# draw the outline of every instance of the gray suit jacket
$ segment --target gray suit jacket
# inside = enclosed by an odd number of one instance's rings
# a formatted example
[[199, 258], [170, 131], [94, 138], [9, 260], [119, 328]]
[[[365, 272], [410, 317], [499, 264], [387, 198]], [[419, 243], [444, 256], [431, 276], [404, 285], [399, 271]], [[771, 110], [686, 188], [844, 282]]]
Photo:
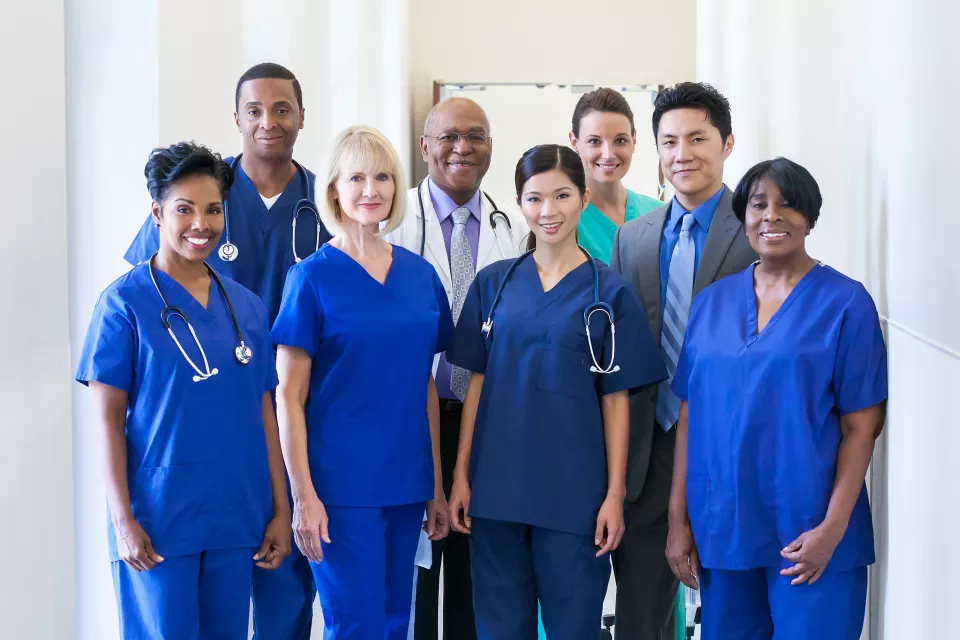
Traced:
[[[672, 203], [667, 204], [639, 218], [625, 223], [616, 233], [610, 266], [619, 272], [632, 283], [645, 308], [651, 330], [659, 342], [661, 333], [662, 311], [660, 274], [660, 245], [663, 231]], [[758, 257], [750, 246], [742, 226], [732, 211], [732, 190], [725, 188], [707, 234], [694, 284], [694, 296], [714, 282], [726, 276], [744, 270]], [[654, 429], [660, 428], [656, 425], [655, 412], [657, 391], [655, 387], [633, 395], [630, 404], [630, 436], [627, 473], [627, 500], [632, 503], [638, 500], [648, 480]], [[666, 494], [653, 497], [655, 511], [665, 508], [669, 495], [670, 478], [666, 477], [656, 482], [660, 494], [666, 486]], [[663, 454], [670, 458], [658, 473], [664, 474], [667, 468], [672, 469], [672, 450]]]

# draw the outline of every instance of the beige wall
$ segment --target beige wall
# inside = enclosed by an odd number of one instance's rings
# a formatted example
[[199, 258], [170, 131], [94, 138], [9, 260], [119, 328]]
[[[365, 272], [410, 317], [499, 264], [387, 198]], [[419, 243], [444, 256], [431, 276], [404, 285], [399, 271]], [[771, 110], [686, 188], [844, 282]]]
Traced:
[[[585, 84], [617, 83], [634, 84], [668, 84], [694, 78], [696, 69], [696, 0], [595, 0], [588, 3], [572, 0], [486, 0], [481, 4], [445, 0], [411, 0], [411, 85], [414, 102], [412, 132], [417, 135], [432, 104], [432, 82], [555, 82]], [[419, 176], [426, 172], [415, 150], [412, 171]]]

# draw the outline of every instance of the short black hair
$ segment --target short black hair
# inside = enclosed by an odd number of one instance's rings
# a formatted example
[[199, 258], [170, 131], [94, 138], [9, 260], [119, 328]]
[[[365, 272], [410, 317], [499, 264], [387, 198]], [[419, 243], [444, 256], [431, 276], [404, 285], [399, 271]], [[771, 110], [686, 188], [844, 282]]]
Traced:
[[611, 113], [621, 114], [629, 120], [631, 128], [631, 134], [635, 133], [634, 114], [626, 98], [619, 92], [613, 89], [605, 87], [601, 87], [593, 91], [583, 94], [578, 101], [573, 113], [571, 130], [575, 137], [579, 138], [580, 132], [580, 125], [582, 118], [592, 112]]
[[812, 229], [818, 221], [822, 204], [822, 197], [818, 184], [810, 172], [802, 166], [784, 157], [761, 162], [749, 169], [739, 182], [734, 192], [732, 207], [737, 218], [744, 224], [746, 210], [752, 190], [759, 180], [766, 178], [773, 182], [781, 192], [788, 206], [804, 215]]
[[260, 63], [247, 70], [239, 79], [236, 87], [235, 100], [235, 108], [239, 113], [239, 101], [242, 85], [248, 81], [260, 79], [279, 79], [292, 81], [294, 93], [297, 103], [299, 109], [303, 109], [303, 99], [301, 86], [295, 75], [286, 68], [278, 64], [272, 63]]
[[158, 203], [162, 203], [175, 183], [185, 178], [197, 175], [208, 175], [217, 181], [221, 196], [224, 200], [233, 180], [233, 172], [220, 156], [205, 146], [192, 142], [180, 142], [165, 148], [156, 148], [152, 150], [144, 169], [148, 189], [153, 200]]
[[724, 144], [732, 132], [732, 122], [730, 106], [728, 100], [714, 87], [705, 83], [684, 82], [665, 89], [658, 94], [655, 100], [652, 121], [653, 135], [656, 143], [662, 116], [669, 111], [686, 108], [701, 109], [705, 111], [709, 122], [719, 130]]

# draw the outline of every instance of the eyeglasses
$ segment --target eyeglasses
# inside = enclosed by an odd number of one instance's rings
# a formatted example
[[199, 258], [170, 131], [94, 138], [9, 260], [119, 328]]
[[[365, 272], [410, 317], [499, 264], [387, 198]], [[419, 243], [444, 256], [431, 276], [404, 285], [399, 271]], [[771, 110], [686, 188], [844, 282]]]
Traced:
[[436, 140], [441, 147], [447, 148], [451, 148], [458, 144], [461, 140], [465, 140], [473, 147], [486, 146], [492, 138], [484, 132], [476, 131], [472, 131], [466, 134], [461, 134], [455, 131], [444, 132], [437, 136], [424, 135], [425, 138], [431, 138]]

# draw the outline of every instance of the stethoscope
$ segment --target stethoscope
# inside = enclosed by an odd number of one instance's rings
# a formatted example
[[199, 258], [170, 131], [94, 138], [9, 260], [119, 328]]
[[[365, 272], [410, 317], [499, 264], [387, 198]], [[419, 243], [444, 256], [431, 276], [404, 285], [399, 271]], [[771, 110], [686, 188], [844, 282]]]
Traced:
[[[612, 307], [608, 304], [600, 301], [599, 292], [599, 274], [595, 263], [586, 250], [580, 247], [591, 267], [593, 282], [594, 302], [588, 305], [583, 312], [583, 316], [590, 353], [593, 364], [590, 368], [591, 373], [606, 374], [615, 373], [620, 370], [619, 365], [614, 365], [615, 353], [615, 332], [614, 313]], [[610, 362], [607, 367], [602, 367], [595, 356], [590, 329], [590, 318], [598, 311], [607, 317], [610, 326], [611, 336], [611, 351]], [[490, 309], [487, 319], [483, 324], [481, 330], [485, 338], [489, 338], [493, 325], [493, 315], [502, 295], [506, 283], [512, 273], [522, 260], [534, 252], [530, 250], [517, 258], [508, 268], [502, 279]]]
[[[153, 262], [156, 254], [148, 262], [150, 275], [154, 285], [164, 305], [161, 311], [161, 321], [183, 356], [197, 374], [193, 376], [193, 381], [197, 382], [208, 379], [218, 373], [217, 367], [211, 370], [207, 357], [195, 331], [185, 312], [181, 308], [170, 305], [164, 295], [155, 276]], [[204, 261], [204, 266], [210, 276], [215, 282], [230, 312], [239, 344], [234, 350], [235, 359], [242, 365], [249, 364], [253, 356], [253, 350], [245, 344], [240, 324], [222, 282], [214, 271]], [[169, 319], [171, 315], [181, 317], [191, 333], [203, 359], [204, 370], [200, 369], [187, 354], [173, 331]]]
[[[295, 262], [299, 263], [302, 259], [297, 255], [296, 246], [296, 231], [298, 218], [302, 211], [306, 211], [314, 215], [316, 228], [315, 252], [319, 249], [321, 242], [321, 235], [323, 228], [320, 216], [313, 199], [313, 185], [304, 167], [295, 161], [293, 161], [299, 176], [306, 186], [307, 197], [298, 201], [295, 205], [292, 226], [292, 249]], [[236, 260], [239, 252], [238, 247], [231, 242], [230, 235], [229, 208], [228, 199], [224, 203], [224, 221], [225, 227], [224, 231], [225, 243], [219, 248], [218, 253], [221, 260], [228, 262]], [[242, 156], [241, 153], [230, 162], [230, 170], [234, 171]]]
[[[512, 230], [512, 225], [507, 215], [499, 209], [493, 200], [486, 192], [482, 192], [483, 196], [489, 201], [493, 209], [489, 216], [489, 223], [493, 231], [501, 255], [504, 259], [515, 256], [512, 250], [510, 256], [508, 256], [502, 245], [498, 229], [498, 219], [506, 223], [509, 238], [511, 247], [516, 247]], [[421, 180], [418, 184], [417, 189], [420, 216], [421, 236], [420, 250], [419, 255], [424, 258], [425, 249], [426, 229], [426, 220], [423, 197], [422, 196], [422, 188], [425, 180]]]

